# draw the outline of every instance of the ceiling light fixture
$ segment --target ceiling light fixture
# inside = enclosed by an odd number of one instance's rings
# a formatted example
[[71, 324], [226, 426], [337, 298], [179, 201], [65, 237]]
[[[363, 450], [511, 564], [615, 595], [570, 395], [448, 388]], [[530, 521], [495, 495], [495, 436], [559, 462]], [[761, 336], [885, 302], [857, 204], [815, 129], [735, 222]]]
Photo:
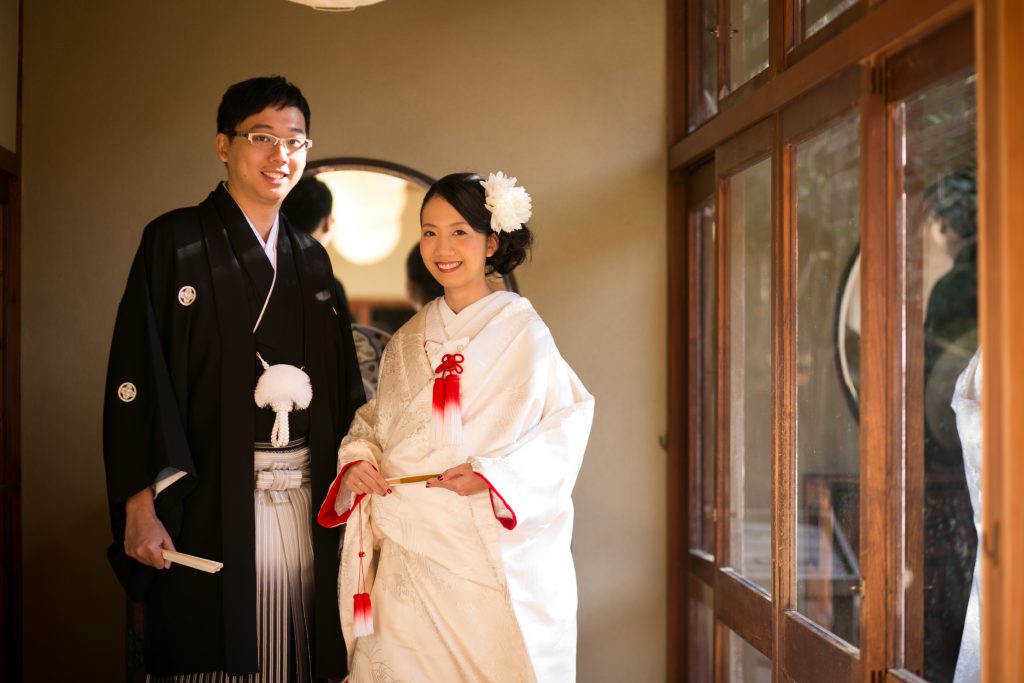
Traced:
[[383, 0], [288, 0], [291, 2], [308, 6], [316, 10], [334, 12], [347, 12], [352, 11], [360, 7], [375, 4]]

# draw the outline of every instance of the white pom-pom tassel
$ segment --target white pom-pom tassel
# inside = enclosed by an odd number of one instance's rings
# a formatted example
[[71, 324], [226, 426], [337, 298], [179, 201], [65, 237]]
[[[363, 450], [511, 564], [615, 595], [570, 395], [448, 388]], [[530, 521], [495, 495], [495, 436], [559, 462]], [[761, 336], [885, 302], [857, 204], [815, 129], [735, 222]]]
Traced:
[[279, 448], [287, 445], [290, 437], [288, 415], [293, 410], [303, 410], [309, 407], [312, 397], [312, 388], [309, 376], [302, 369], [287, 364], [269, 365], [260, 358], [265, 370], [258, 381], [254, 395], [256, 403], [261, 408], [269, 407], [277, 413], [271, 436], [272, 446]]

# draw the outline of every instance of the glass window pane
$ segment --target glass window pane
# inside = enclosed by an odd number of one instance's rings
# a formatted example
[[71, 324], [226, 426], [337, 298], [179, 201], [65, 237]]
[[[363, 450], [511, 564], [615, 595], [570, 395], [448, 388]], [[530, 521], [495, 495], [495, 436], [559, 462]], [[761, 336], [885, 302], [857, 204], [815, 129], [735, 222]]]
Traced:
[[[714, 617], [712, 609], [702, 601], [690, 598], [688, 602], [688, 625], [687, 634], [688, 638], [686, 663], [688, 675], [686, 680], [696, 682], [713, 681], [713, 649]], [[705, 586], [705, 593], [709, 594], [713, 591]]]
[[691, 131], [716, 114], [718, 109], [717, 99], [718, 81], [717, 69], [718, 23], [717, 0], [698, 0], [695, 20], [690, 23], [691, 33], [689, 47], [691, 62], [697, 66], [691, 73], [696, 73], [696, 82], [690, 85], [690, 100], [688, 114], [688, 127]]
[[859, 253], [859, 117], [855, 114], [797, 147], [796, 157], [797, 199], [797, 346], [796, 369], [798, 502], [797, 513], [798, 609], [810, 619], [856, 645], [860, 605], [859, 584], [859, 409], [855, 392], [844, 382], [840, 354], [856, 355], [857, 337], [848, 338], [849, 344], [837, 345], [838, 335], [854, 325], [848, 316], [851, 294], [859, 300], [859, 277], [850, 282], [849, 275]]
[[770, 218], [771, 162], [765, 160], [731, 177], [728, 183], [730, 213], [729, 224], [729, 308], [730, 454], [729, 469], [730, 533], [728, 564], [769, 592], [771, 583], [771, 545], [770, 508], [771, 480], [771, 279]]
[[803, 4], [804, 32], [805, 37], [811, 36], [852, 6], [856, 4], [858, 0], [802, 0]]
[[730, 70], [729, 87], [734, 90], [768, 67], [769, 59], [769, 0], [729, 0], [730, 23], [729, 38]]
[[929, 681], [972, 680], [979, 663], [980, 626], [977, 615], [980, 602], [977, 543], [980, 520], [981, 433], [980, 394], [981, 371], [978, 345], [975, 82], [974, 73], [963, 73], [898, 103], [894, 120], [898, 154], [898, 219], [905, 241], [905, 328], [907, 388], [904, 551], [905, 667], [921, 671]]
[[732, 683], [772, 683], [772, 671], [771, 660], [734, 632], [727, 629], [728, 637], [728, 663], [727, 682]]
[[712, 195], [691, 214], [696, 252], [699, 256], [700, 366], [695, 374], [698, 387], [699, 404], [696, 408], [700, 417], [696, 457], [698, 461], [693, 469], [690, 518], [691, 522], [691, 545], [714, 554], [715, 480], [714, 476], [715, 454], [717, 351], [717, 321], [715, 199]]

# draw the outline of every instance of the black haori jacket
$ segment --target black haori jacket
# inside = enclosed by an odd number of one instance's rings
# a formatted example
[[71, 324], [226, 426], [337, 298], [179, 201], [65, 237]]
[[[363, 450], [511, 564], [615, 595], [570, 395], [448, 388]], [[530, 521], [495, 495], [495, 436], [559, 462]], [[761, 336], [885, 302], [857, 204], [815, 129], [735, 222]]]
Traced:
[[[255, 429], [256, 340], [252, 331], [269, 287], [265, 275], [272, 270], [244, 215], [222, 185], [198, 206], [171, 211], [146, 226], [118, 311], [107, 375], [104, 404], [104, 454], [113, 537], [108, 556], [130, 598], [145, 602], [145, 651], [147, 672], [160, 675], [221, 670], [233, 675], [258, 671], [253, 452]], [[347, 314], [337, 301], [330, 262], [321, 245], [289, 226], [282, 216], [278, 240], [278, 260], [293, 259], [301, 305], [302, 360], [314, 390], [308, 411], [312, 500], [323, 500], [335, 475], [337, 448], [364, 396]], [[156, 509], [179, 551], [224, 562], [221, 573], [209, 574], [173, 564], [170, 570], [153, 570], [124, 554], [125, 500], [151, 484], [166, 466], [188, 474], [159, 495]], [[338, 531], [319, 527], [310, 515], [314, 553], [315, 604], [314, 671], [318, 677], [343, 677], [346, 659], [337, 610]]]

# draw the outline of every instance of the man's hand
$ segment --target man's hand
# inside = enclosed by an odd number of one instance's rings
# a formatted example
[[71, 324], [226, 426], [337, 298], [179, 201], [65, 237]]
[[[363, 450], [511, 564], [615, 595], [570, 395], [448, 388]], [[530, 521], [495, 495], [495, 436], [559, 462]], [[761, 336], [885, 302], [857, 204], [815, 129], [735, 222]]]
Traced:
[[143, 564], [159, 569], [169, 568], [171, 563], [163, 559], [161, 549], [174, 550], [173, 543], [155, 512], [152, 490], [148, 487], [127, 500], [126, 505], [125, 551], [128, 556]]
[[451, 491], [461, 496], [466, 496], [487, 491], [489, 487], [483, 479], [475, 474], [469, 464], [462, 464], [442, 472], [438, 477], [428, 480], [425, 485], [429, 488], [443, 488]]
[[345, 490], [358, 494], [374, 494], [383, 496], [391, 492], [391, 488], [382, 476], [368, 461], [363, 460], [356, 462], [347, 468], [341, 482], [341, 487]]

